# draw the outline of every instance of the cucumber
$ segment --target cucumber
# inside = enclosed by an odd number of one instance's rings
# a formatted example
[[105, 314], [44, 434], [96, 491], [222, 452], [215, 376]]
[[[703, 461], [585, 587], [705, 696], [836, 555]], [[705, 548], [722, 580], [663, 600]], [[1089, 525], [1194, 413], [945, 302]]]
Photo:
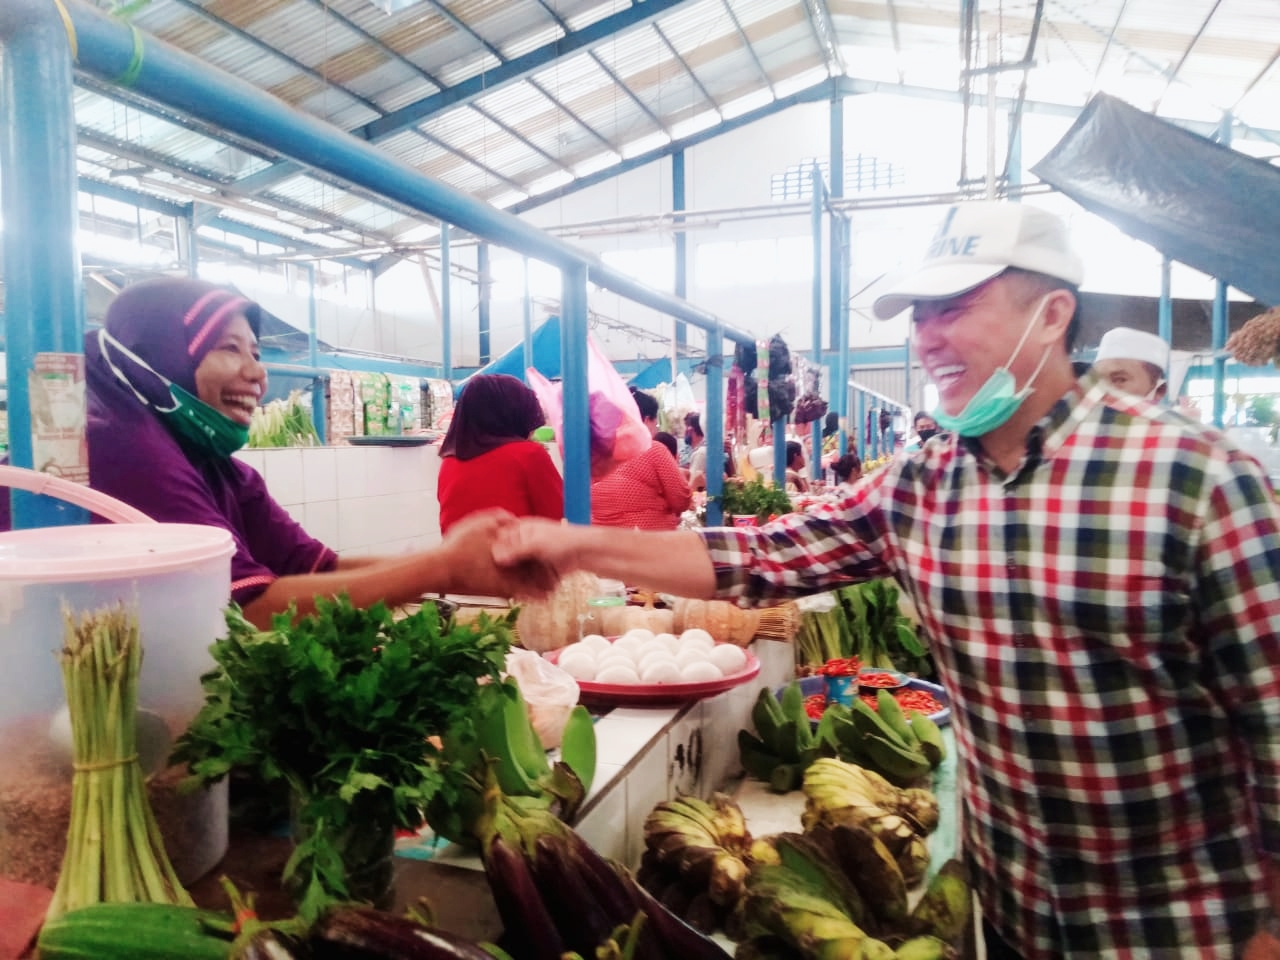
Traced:
[[37, 941], [37, 960], [172, 960], [227, 960], [231, 949], [231, 921], [226, 915], [189, 907], [149, 903], [104, 903], [76, 909], [44, 925]]

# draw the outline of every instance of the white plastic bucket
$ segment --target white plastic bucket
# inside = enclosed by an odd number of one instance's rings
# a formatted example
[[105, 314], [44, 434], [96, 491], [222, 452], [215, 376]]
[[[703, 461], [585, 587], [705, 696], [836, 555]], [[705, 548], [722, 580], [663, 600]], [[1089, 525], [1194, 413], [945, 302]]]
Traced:
[[[123, 523], [34, 529], [0, 533], [0, 690], [0, 848], [0, 874], [26, 879], [43, 865], [30, 865], [19, 828], [38, 834], [35, 825], [6, 822], [5, 764], [27, 745], [47, 737], [50, 757], [57, 757], [57, 736], [51, 732], [66, 702], [56, 653], [63, 643], [63, 606], [79, 614], [122, 603], [137, 610], [143, 653], [137, 707], [163, 720], [172, 738], [181, 734], [204, 701], [199, 677], [213, 666], [208, 647], [226, 631], [222, 613], [230, 597], [230, 561], [235, 546], [229, 531], [209, 526], [155, 523], [136, 510], [86, 487], [12, 467], [0, 467], [0, 484], [56, 496]], [[171, 817], [157, 809], [168, 851], [182, 882], [191, 882], [213, 867], [225, 853], [227, 841], [227, 795], [225, 782], [213, 790], [180, 801]]]

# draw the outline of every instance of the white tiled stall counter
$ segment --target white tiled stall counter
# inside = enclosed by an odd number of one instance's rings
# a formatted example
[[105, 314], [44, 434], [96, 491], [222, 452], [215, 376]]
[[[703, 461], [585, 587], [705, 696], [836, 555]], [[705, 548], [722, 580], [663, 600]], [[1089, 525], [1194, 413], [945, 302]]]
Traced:
[[261, 473], [271, 494], [308, 533], [344, 556], [400, 554], [428, 548], [440, 541], [436, 487], [439, 468], [438, 446], [430, 445], [415, 447], [354, 446], [244, 450], [235, 455]]

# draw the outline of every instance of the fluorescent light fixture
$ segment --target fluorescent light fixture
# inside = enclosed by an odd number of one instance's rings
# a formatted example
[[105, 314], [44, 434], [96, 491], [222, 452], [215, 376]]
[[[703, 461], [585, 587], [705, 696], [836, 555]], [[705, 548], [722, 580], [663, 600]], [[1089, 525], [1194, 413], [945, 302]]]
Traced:
[[769, 88], [762, 88], [730, 102], [722, 106], [721, 112], [726, 120], [738, 117], [758, 108], [765, 106], [773, 101], [774, 97]]
[[522, 191], [512, 190], [500, 194], [488, 201], [493, 206], [502, 209], [510, 206], [525, 199], [529, 195]]
[[527, 186], [529, 195], [538, 195], [552, 190], [571, 182], [574, 178], [573, 174], [562, 170], [537, 179]]
[[573, 167], [574, 174], [578, 177], [585, 177], [621, 162], [622, 158], [619, 154], [613, 151], [605, 151], [580, 162]]
[[665, 146], [671, 142], [670, 136], [665, 131], [659, 131], [639, 138], [623, 146], [621, 150], [622, 157], [628, 159], [641, 155], [655, 149]]
[[707, 110], [678, 121], [671, 125], [672, 136], [677, 140], [683, 139], [713, 127], [722, 121], [720, 113], [715, 110]]

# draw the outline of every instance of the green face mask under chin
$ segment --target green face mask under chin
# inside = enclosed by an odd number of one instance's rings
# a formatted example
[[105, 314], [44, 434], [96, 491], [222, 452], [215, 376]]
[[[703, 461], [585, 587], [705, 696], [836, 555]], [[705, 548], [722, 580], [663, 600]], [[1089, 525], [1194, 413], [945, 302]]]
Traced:
[[174, 409], [157, 411], [173, 433], [193, 447], [220, 457], [228, 457], [245, 446], [249, 438], [249, 427], [238, 423], [175, 384], [170, 384], [169, 389], [175, 401]]
[[[99, 333], [99, 345], [102, 355], [118, 380], [131, 390], [139, 401], [156, 412], [170, 432], [193, 449], [219, 457], [228, 457], [245, 446], [249, 437], [249, 427], [238, 423], [155, 371], [144, 361], [109, 335], [104, 328]], [[173, 401], [171, 407], [159, 407], [143, 396], [111, 359], [107, 349], [108, 344], [165, 384]]]

